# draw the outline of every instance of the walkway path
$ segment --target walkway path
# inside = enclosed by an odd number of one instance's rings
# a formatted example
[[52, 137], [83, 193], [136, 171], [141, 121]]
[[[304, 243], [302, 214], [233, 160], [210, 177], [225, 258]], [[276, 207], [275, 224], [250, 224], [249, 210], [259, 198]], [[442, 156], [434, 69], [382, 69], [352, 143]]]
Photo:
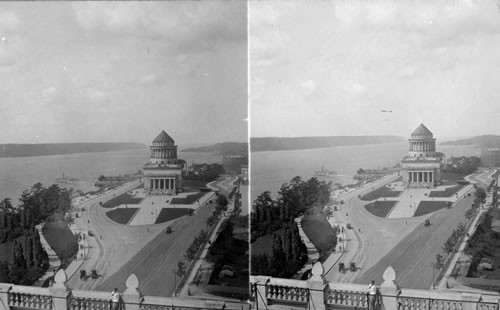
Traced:
[[79, 228], [74, 224], [68, 227], [76, 237], [79, 232], [82, 236], [85, 235], [85, 239], [78, 240], [78, 251], [76, 255], [76, 260], [73, 260], [70, 264], [65, 270], [68, 278], [69, 279], [78, 271], [83, 263], [88, 257], [89, 248], [88, 241], [90, 237], [86, 234], [86, 230]]
[[34, 286], [42, 286], [47, 279], [55, 275], [59, 268], [60, 268], [61, 262], [55, 252], [46, 240], [42, 232], [43, 228], [43, 224], [37, 224], [36, 228], [40, 238], [41, 243], [48, 255], [49, 263], [49, 267], [45, 273], [42, 277], [38, 279]]
[[[327, 258], [323, 264], [325, 272], [327, 273], [331, 272], [334, 273], [336, 272], [331, 270], [340, 262], [350, 262], [355, 252], [355, 249], [358, 247], [359, 243], [353, 231], [346, 228], [346, 223], [336, 220], [332, 215], [328, 221], [332, 228], [339, 227], [341, 232], [338, 236], [338, 242], [335, 251]], [[341, 240], [340, 242], [339, 237]]]
[[401, 193], [397, 200], [399, 200], [396, 205], [393, 209], [387, 216], [387, 218], [404, 218], [413, 217], [414, 214], [419, 205], [420, 201], [431, 199], [427, 197], [431, 191], [430, 189], [407, 189]]
[[307, 249], [308, 260], [302, 269], [297, 274], [300, 279], [304, 273], [308, 270], [312, 269], [314, 263], [316, 263], [319, 259], [319, 253], [312, 242], [310, 240], [305, 233], [302, 228], [301, 221], [302, 223], [303, 216], [297, 218], [295, 218], [295, 222], [298, 228], [300, 237], [302, 241], [305, 245]]

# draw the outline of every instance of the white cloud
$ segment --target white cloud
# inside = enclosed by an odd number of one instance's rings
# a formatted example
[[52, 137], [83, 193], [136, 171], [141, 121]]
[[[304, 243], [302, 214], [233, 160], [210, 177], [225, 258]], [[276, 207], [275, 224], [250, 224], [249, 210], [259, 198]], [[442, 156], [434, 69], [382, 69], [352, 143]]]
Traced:
[[7, 30], [11, 30], [10, 31], [15, 29], [19, 26], [20, 22], [17, 16], [17, 15], [12, 12], [8, 11], [0, 12], [0, 34], [0, 35], [4, 36], [4, 33], [1, 33]]
[[57, 90], [54, 86], [50, 86], [50, 87], [43, 89], [42, 89], [41, 93], [42, 97], [47, 98], [52, 98], [57, 95], [58, 91]]
[[236, 41], [246, 40], [246, 9], [245, 2], [171, 1], [161, 2], [155, 1], [149, 2], [113, 1], [111, 2], [74, 2], [73, 6], [77, 19], [78, 24], [87, 30], [88, 34], [97, 35], [103, 32], [110, 32], [126, 36], [135, 36], [143, 39], [152, 38], [161, 39], [175, 49], [198, 50], [212, 48], [221, 44]]
[[317, 83], [312, 80], [307, 80], [309, 81], [302, 82], [300, 85], [300, 87], [305, 91], [303, 92], [307, 95], [310, 95], [314, 93], [317, 89], [318, 87]]

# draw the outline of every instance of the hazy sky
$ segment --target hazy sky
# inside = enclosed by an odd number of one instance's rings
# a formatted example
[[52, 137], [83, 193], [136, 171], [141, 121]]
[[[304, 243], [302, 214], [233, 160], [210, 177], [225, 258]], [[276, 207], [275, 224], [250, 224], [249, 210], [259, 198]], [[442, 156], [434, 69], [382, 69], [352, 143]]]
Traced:
[[112, 2], [0, 2], [0, 143], [88, 142], [125, 141], [148, 143], [163, 129], [175, 139], [177, 144], [208, 143], [227, 141], [247, 141], [247, 6], [245, 2], [209, 1], [135, 2], [116, 1]]
[[[407, 136], [422, 122], [433, 132], [435, 137], [466, 136], [500, 133], [500, 9], [496, 1], [347, 1], [322, 1], [250, 2], [249, 11], [251, 126], [251, 136], [367, 135], [385, 134]], [[380, 111], [389, 109], [393, 113], [385, 113]]]

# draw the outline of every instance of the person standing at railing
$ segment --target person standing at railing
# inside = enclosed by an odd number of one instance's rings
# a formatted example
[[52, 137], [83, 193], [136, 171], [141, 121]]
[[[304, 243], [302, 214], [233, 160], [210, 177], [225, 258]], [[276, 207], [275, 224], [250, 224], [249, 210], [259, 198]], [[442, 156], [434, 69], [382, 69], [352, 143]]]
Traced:
[[117, 288], [116, 288], [112, 291], [110, 300], [111, 302], [111, 310], [118, 310], [119, 307], [120, 295], [118, 292]]
[[368, 287], [368, 293], [367, 291], [368, 299], [368, 310], [375, 310], [375, 304], [377, 292], [377, 286], [375, 285], [375, 281], [372, 280]]

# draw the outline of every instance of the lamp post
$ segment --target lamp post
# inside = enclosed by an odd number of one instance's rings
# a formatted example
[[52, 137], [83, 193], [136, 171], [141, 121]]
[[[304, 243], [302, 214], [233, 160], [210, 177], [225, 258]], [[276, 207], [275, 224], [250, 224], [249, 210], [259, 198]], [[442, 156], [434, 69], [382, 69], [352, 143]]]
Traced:
[[174, 290], [173, 294], [174, 292], [174, 297], [176, 297], [176, 285], [177, 287], [176, 282], [176, 271], [177, 270], [173, 269], [174, 277]]
[[434, 291], [435, 288], [435, 275], [434, 271], [435, 265], [434, 263], [431, 263], [432, 273], [433, 274], [432, 279], [432, 287]]

